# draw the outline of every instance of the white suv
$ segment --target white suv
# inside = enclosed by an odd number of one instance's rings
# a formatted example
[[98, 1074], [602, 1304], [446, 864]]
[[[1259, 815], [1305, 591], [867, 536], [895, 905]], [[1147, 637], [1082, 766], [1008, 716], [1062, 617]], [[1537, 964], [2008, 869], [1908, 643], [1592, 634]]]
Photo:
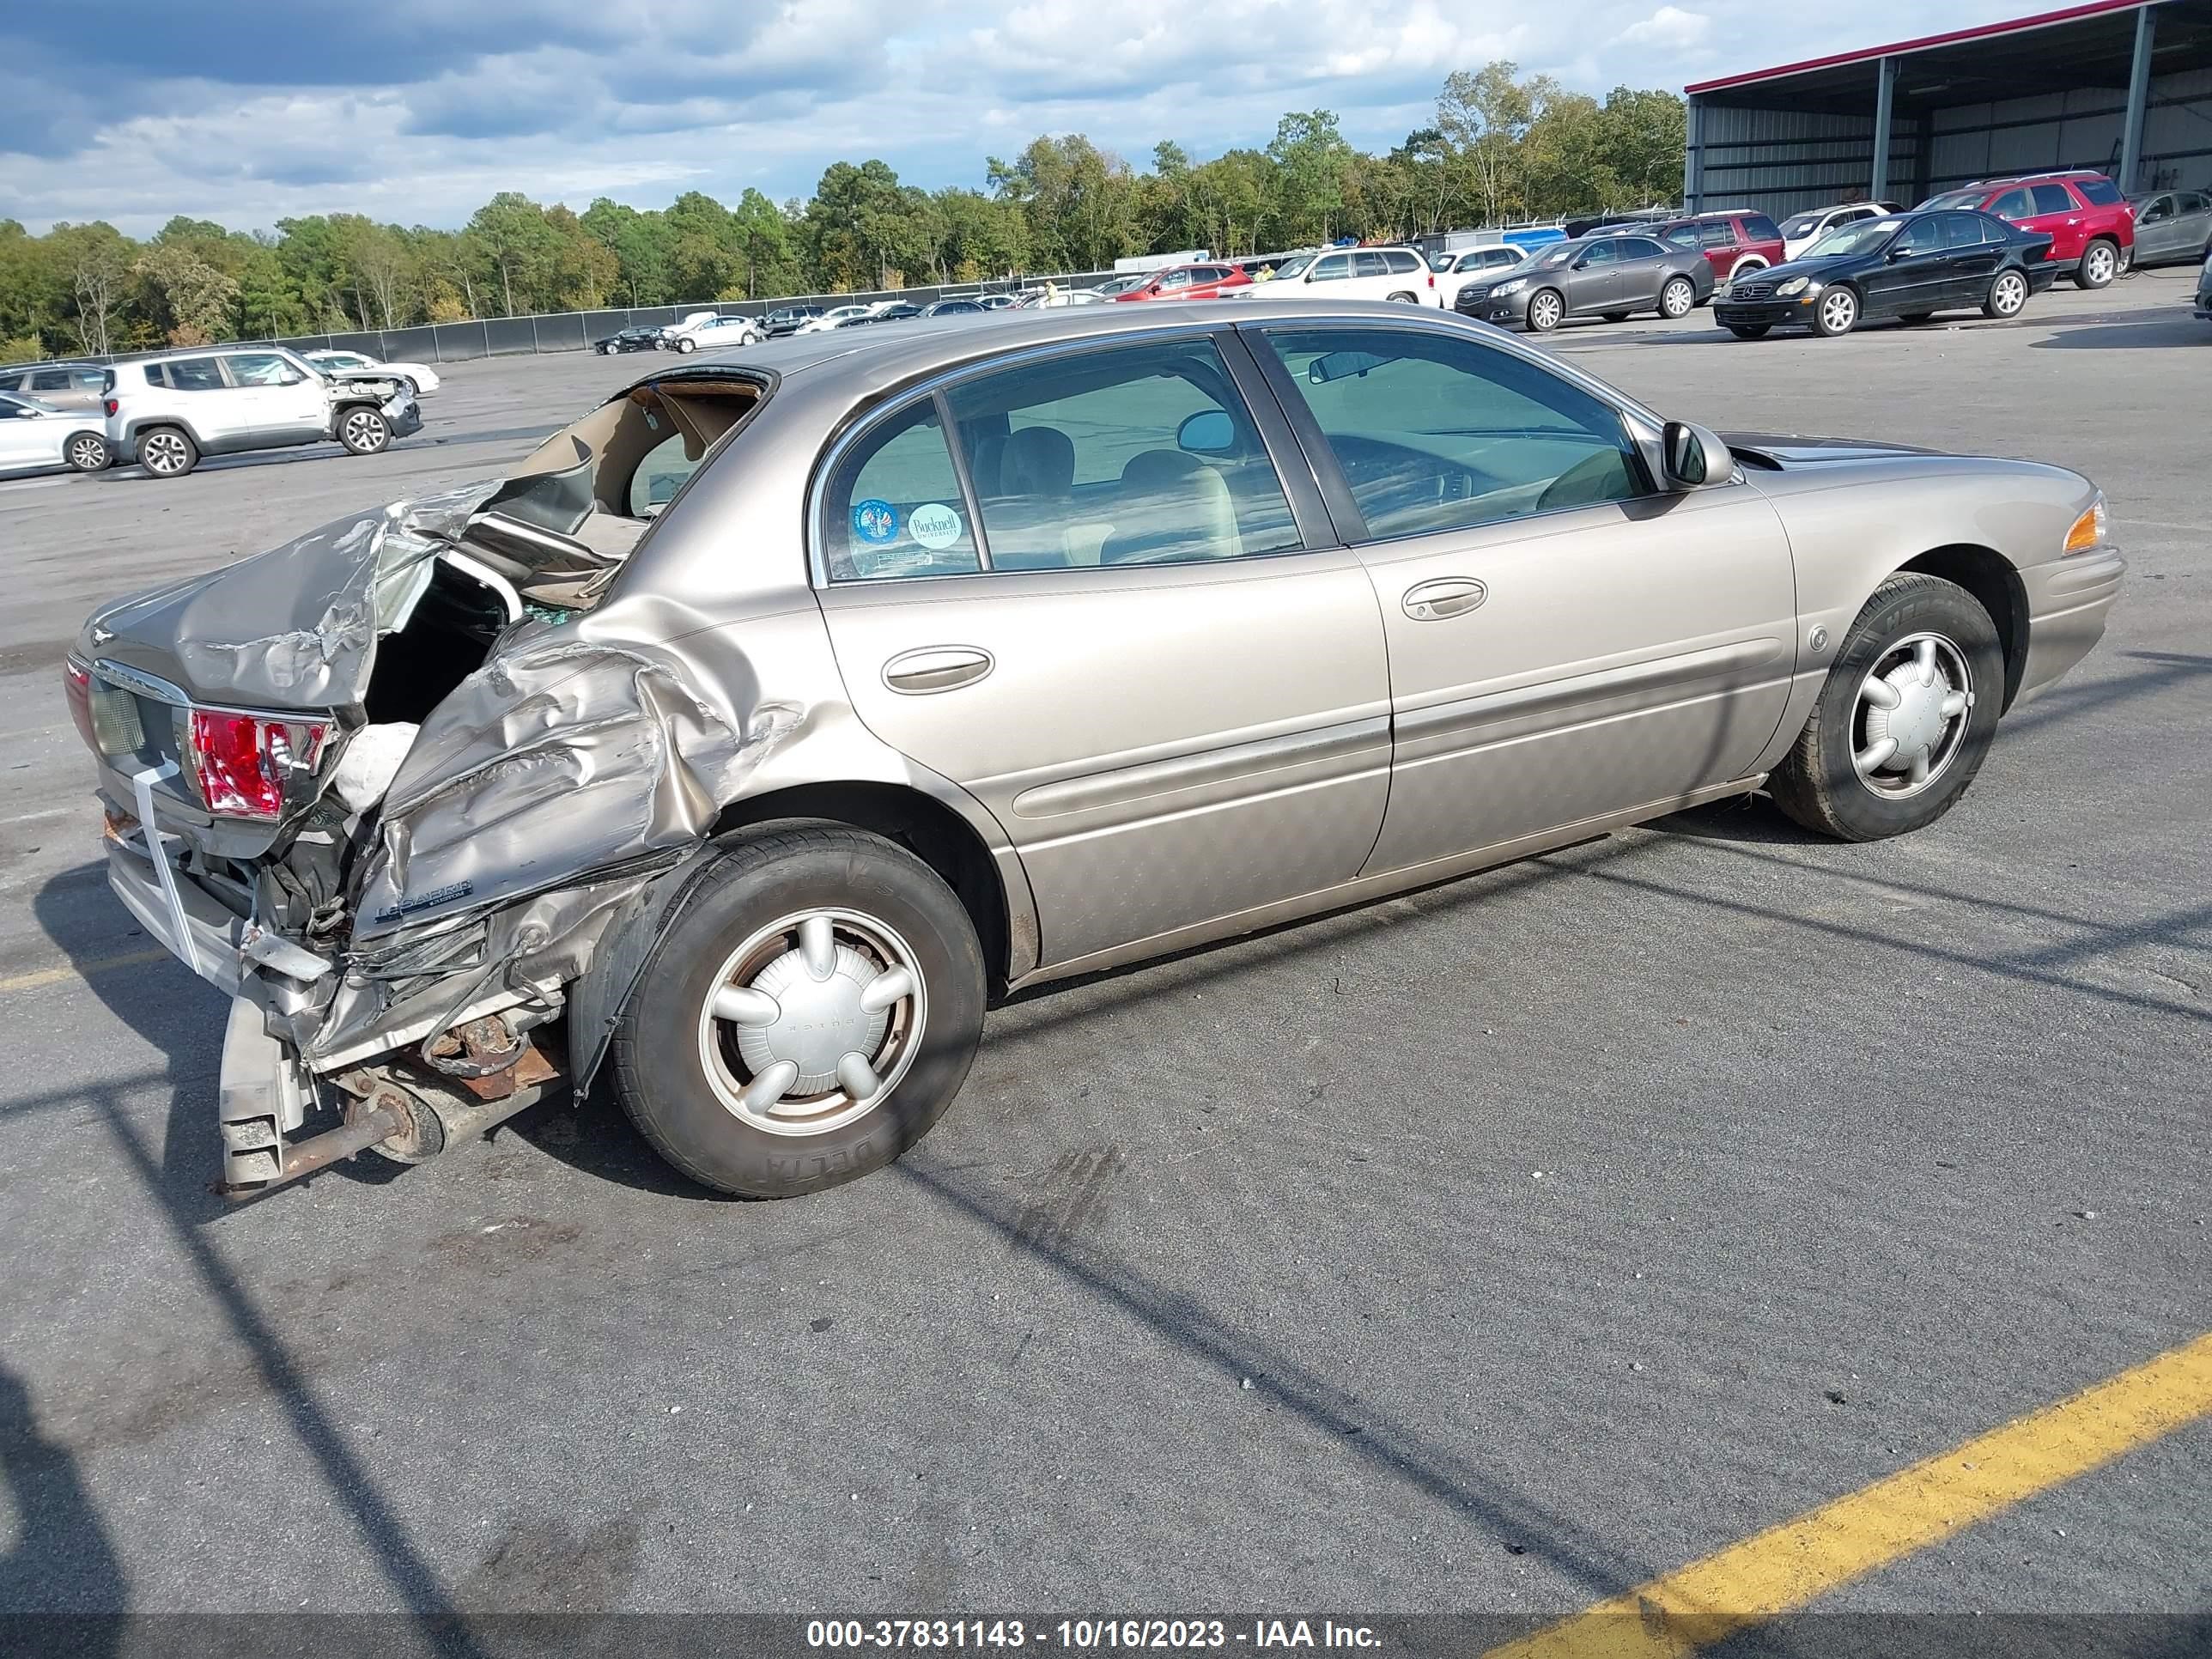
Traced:
[[103, 404], [107, 444], [119, 456], [131, 456], [154, 477], [175, 478], [192, 471], [201, 456], [336, 441], [354, 454], [376, 453], [422, 427], [420, 407], [404, 380], [386, 374], [319, 371], [290, 351], [269, 346], [179, 350], [116, 364], [106, 372]]
[[1296, 257], [1279, 268], [1272, 279], [1234, 290], [1242, 296], [1278, 299], [1305, 297], [1327, 301], [1384, 300], [1421, 304], [1433, 299], [1437, 282], [1422, 255], [1410, 246], [1395, 246], [1327, 249]]

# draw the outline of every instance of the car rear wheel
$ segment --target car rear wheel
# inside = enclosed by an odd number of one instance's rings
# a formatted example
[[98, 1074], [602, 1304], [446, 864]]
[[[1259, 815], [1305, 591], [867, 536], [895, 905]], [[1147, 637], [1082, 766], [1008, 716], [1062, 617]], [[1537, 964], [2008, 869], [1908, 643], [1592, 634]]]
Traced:
[[1728, 325], [1730, 332], [1739, 338], [1748, 340], [1761, 338], [1769, 334], [1771, 325], [1762, 324], [1740, 324]]
[[1831, 338], [1850, 333], [1858, 319], [1860, 308], [1857, 295], [1850, 288], [1838, 287], [1828, 289], [1821, 297], [1814, 311], [1814, 327], [1819, 334]]
[[696, 342], [687, 337], [678, 340], [676, 343], [676, 348], [679, 354], [689, 354], [696, 350]]
[[2024, 307], [2029, 295], [2029, 285], [2023, 273], [2008, 270], [2000, 271], [1993, 280], [1983, 307], [1985, 315], [1992, 319], [2008, 319], [2017, 315]]
[[2100, 289], [2110, 284], [2118, 274], [2120, 267], [2118, 251], [2116, 245], [2108, 240], [2100, 238], [2091, 241], [2084, 250], [2077, 264], [2075, 278], [2079, 287], [2086, 290]]
[[1555, 290], [1546, 288], [1530, 298], [1527, 316], [1528, 327], [1534, 332], [1548, 332], [1557, 328], [1565, 313], [1563, 297]]
[[388, 448], [392, 439], [390, 425], [380, 410], [365, 406], [356, 406], [342, 411], [336, 436], [349, 453], [358, 455], [374, 454]]
[[1676, 276], [1668, 280], [1662, 289], [1659, 310], [1662, 316], [1669, 319], [1678, 319], [1688, 314], [1695, 304], [1694, 285], [1686, 277]]
[[983, 959], [968, 913], [942, 878], [911, 854], [879, 836], [832, 824], [790, 824], [738, 843], [707, 875], [652, 952], [610, 1048], [615, 1091], [642, 1134], [671, 1164], [702, 1184], [743, 1197], [788, 1197], [837, 1184], [890, 1163], [921, 1138], [958, 1093], [979, 1044], [986, 995]]
[[190, 435], [177, 428], [158, 427], [142, 434], [137, 441], [137, 458], [141, 467], [152, 477], [165, 478], [180, 477], [191, 472], [198, 464], [200, 453]]
[[1400, 291], [1392, 293], [1387, 296], [1388, 301], [1413, 304], [1419, 303], [1419, 297], [1416, 294], [1407, 291]]
[[1965, 791], [1987, 754], [2001, 712], [2006, 663], [1995, 624], [1978, 602], [1958, 586], [1931, 575], [1907, 571], [1890, 577], [1875, 590], [1843, 641], [1806, 728], [1767, 786], [1781, 810], [1804, 826], [1847, 841], [1875, 840], [1924, 827], [1943, 815]]
[[72, 470], [81, 472], [94, 472], [104, 470], [112, 463], [112, 454], [104, 439], [94, 433], [80, 433], [70, 439], [65, 448], [64, 459]]

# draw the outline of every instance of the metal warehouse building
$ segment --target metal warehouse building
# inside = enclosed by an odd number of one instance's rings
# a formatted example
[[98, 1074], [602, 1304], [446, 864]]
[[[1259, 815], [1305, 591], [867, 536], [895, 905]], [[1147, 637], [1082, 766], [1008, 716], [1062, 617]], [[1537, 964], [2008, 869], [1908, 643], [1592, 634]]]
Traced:
[[1689, 87], [1684, 202], [1691, 209], [1745, 204], [1778, 216], [1836, 201], [1869, 198], [1914, 203], [1954, 185], [2020, 172], [2087, 167], [2108, 173], [2125, 191], [2212, 186], [2212, 0], [2099, 0], [2052, 12], [1702, 82]]

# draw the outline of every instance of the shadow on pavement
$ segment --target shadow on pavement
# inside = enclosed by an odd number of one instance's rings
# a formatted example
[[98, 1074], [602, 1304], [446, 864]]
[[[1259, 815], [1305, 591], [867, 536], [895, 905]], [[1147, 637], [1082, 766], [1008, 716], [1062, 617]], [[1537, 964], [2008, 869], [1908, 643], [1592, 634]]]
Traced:
[[2138, 321], [2069, 327], [2046, 339], [2031, 343], [2031, 349], [2039, 350], [2166, 349], [2202, 343], [2212, 344], [2212, 325], [2191, 316], [2186, 310], [2160, 310]]
[[[119, 1613], [129, 1605], [128, 1586], [116, 1554], [70, 1450], [42, 1436], [27, 1389], [16, 1374], [0, 1367], [0, 1486], [15, 1512], [16, 1547], [0, 1557], [0, 1620], [20, 1620], [40, 1614]], [[88, 1620], [70, 1647], [77, 1654], [103, 1656], [114, 1652], [117, 1625]]]

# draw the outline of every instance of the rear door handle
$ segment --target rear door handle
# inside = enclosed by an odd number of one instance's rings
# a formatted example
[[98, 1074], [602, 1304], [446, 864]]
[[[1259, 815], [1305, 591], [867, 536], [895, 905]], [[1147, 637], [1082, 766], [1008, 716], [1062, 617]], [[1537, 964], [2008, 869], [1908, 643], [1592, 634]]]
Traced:
[[1483, 605], [1488, 594], [1486, 584], [1476, 579], [1446, 578], [1421, 582], [1406, 592], [1401, 602], [1405, 613], [1412, 620], [1422, 621], [1445, 619], [1464, 614]]
[[921, 648], [904, 653], [890, 659], [883, 669], [883, 682], [893, 691], [908, 695], [921, 695], [951, 690], [979, 681], [991, 672], [995, 662], [990, 653], [976, 647], [950, 646]]

